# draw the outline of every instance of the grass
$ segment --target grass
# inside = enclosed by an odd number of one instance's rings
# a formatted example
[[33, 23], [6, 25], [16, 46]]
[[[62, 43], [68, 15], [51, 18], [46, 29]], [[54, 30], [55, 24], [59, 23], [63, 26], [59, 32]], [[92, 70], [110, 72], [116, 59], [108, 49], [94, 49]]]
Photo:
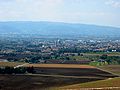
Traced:
[[105, 63], [103, 62], [93, 61], [95, 62], [90, 62], [89, 65], [94, 66], [101, 66], [108, 65], [108, 63], [106, 61]]
[[[69, 64], [28, 64], [24, 65], [27, 67], [31, 66], [35, 67], [36, 72], [39, 72], [35, 74], [13, 75], [0, 75], [0, 89], [3, 90], [12, 90], [14, 87], [14, 90], [48, 90], [49, 87], [51, 90], [55, 90], [56, 88], [53, 87], [60, 87], [62, 88], [57, 88], [60, 90], [69, 88], [68, 89], [68, 90], [72, 88], [74, 90], [75, 89], [81, 90], [78, 88], [100, 87], [110, 87], [112, 86], [117, 87], [120, 83], [120, 78], [115, 79], [107, 79], [113, 81], [109, 81], [111, 83], [107, 83], [109, 82], [106, 80], [98, 81], [95, 80], [99, 80], [113, 77], [115, 75], [112, 75], [106, 72], [102, 71], [101, 71], [95, 67], [89, 65]], [[14, 66], [19, 65], [24, 63], [22, 63], [4, 62], [0, 62], [0, 66]], [[89, 83], [84, 83], [86, 82], [91, 82]], [[116, 85], [112, 85], [112, 83], [114, 84]], [[94, 81], [96, 82], [93, 82]], [[101, 84], [98, 84], [99, 83]], [[118, 84], [115, 84], [116, 83]], [[102, 85], [103, 83], [103, 86]], [[99, 86], [100, 85], [102, 86]]]
[[[71, 90], [69, 89], [74, 90], [80, 90], [82, 87], [83, 90], [87, 88], [102, 88], [104, 88], [100, 90], [120, 90], [120, 77], [116, 77], [118, 78], [115, 78], [104, 80], [95, 81], [81, 84], [68, 85], [68, 86], [61, 87], [58, 89], [56, 90]], [[104, 71], [107, 71], [120, 76], [120, 65], [103, 65], [105, 66], [101, 66], [97, 67]], [[112, 88], [116, 87], [118, 88], [112, 89], [105, 89], [106, 87], [109, 88], [110, 87], [114, 87]], [[95, 90], [97, 89], [93, 89]]]
[[120, 56], [120, 52], [90, 52], [88, 53], [82, 53], [86, 56], [100, 56], [104, 54], [107, 54], [109, 56]]
[[100, 65], [99, 62], [91, 62], [90, 65], [95, 66], [99, 66]]
[[[120, 90], [120, 76], [119, 78], [115, 78], [111, 79], [103, 80], [91, 82], [80, 84], [78, 84], [66, 86], [59, 88], [59, 90], [80, 90], [80, 88], [100, 88], [111, 87], [119, 87], [119, 89], [113, 89], [116, 90]], [[108, 90], [113, 90], [111, 89], [107, 89]], [[105, 89], [101, 89], [101, 90], [105, 90]], [[97, 89], [93, 89], [95, 90]]]
[[99, 66], [98, 68], [108, 71], [112, 73], [120, 76], [120, 65], [105, 65], [103, 66]]
[[82, 56], [70, 56], [69, 58], [73, 60], [74, 60], [74, 59], [79, 61], [80, 60], [89, 60], [89, 58]]

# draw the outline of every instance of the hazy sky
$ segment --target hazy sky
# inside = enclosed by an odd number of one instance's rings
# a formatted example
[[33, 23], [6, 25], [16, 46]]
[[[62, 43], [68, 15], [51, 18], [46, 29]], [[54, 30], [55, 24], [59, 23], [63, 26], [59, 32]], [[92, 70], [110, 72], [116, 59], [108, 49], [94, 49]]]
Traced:
[[62, 22], [77, 23], [92, 24], [110, 26], [115, 26], [120, 27], [120, 0], [0, 0], [0, 21], [49, 21]]

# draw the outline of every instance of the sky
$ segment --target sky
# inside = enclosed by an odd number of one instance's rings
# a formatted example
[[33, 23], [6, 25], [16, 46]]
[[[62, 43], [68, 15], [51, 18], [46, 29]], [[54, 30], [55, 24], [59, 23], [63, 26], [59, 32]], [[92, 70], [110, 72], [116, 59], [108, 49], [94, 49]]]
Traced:
[[0, 0], [0, 21], [44, 21], [59, 22], [74, 23], [91, 24], [109, 26], [120, 27], [120, 0]]

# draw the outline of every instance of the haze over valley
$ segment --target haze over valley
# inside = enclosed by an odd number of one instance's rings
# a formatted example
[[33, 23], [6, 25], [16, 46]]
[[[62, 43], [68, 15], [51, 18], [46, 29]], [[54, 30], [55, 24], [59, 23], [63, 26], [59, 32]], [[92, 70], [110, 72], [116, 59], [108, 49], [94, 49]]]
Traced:
[[0, 0], [0, 90], [120, 90], [120, 0]]
[[16, 21], [18, 22], [12, 21], [14, 22], [0, 22], [0, 30], [1, 34], [11, 34], [9, 33], [18, 34], [32, 34], [49, 35], [64, 35], [62, 36], [67, 35], [77, 35], [94, 36], [119, 36], [120, 34], [120, 28], [105, 26], [92, 25], [84, 24], [76, 24], [78, 23], [74, 24], [70, 23], [54, 22], [37, 22], [25, 21], [27, 22], [23, 21]]

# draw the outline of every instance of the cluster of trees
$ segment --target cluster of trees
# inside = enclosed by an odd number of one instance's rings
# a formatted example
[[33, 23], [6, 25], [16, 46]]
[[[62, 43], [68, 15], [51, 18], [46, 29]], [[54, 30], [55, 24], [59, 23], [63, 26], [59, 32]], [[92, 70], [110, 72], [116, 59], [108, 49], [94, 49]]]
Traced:
[[59, 50], [59, 53], [82, 53], [91, 52], [93, 51], [85, 48], [74, 48], [70, 47], [72, 48], [63, 48]]
[[67, 56], [60, 56], [60, 53], [59, 55], [56, 51], [56, 53], [52, 53], [51, 55], [47, 54], [49, 55], [45, 54], [47, 55], [40, 55], [31, 57], [27, 60], [26, 58], [25, 62], [30, 63], [39, 63], [39, 60], [54, 60], [58, 59], [56, 60], [60, 59], [69, 60], [71, 59]]
[[34, 67], [21, 67], [17, 68], [11, 67], [4, 67], [0, 68], [0, 74], [20, 74], [31, 73], [35, 73]]
[[120, 64], [120, 56], [109, 56], [106, 54], [104, 54], [99, 58], [104, 60], [109, 64]]

